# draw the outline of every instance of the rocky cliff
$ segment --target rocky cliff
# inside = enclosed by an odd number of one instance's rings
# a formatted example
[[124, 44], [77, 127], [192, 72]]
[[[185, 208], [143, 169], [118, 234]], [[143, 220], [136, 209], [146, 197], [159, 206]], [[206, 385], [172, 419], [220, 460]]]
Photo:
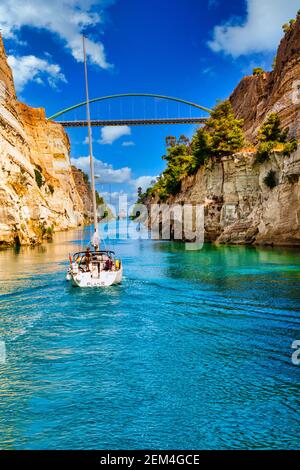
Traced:
[[69, 154], [70, 146], [68, 138], [62, 127], [58, 124], [46, 120], [44, 109], [35, 109], [17, 101], [11, 70], [7, 63], [3, 43], [0, 36], [0, 245], [27, 244], [37, 243], [44, 237], [49, 237], [53, 231], [63, 230], [78, 226], [84, 222], [84, 203], [76, 188], [70, 162]]
[[[288, 158], [284, 158], [280, 152], [275, 152], [269, 161], [262, 164], [255, 163], [255, 154], [250, 152], [242, 152], [230, 157], [224, 158], [220, 161], [212, 160], [200, 169], [196, 175], [187, 178], [183, 181], [180, 193], [168, 200], [168, 204], [203, 204], [205, 213], [205, 240], [219, 243], [300, 246], [300, 149]], [[272, 190], [267, 186], [264, 179], [271, 169], [275, 172], [277, 184]], [[154, 198], [151, 202], [157, 202]]]
[[93, 207], [92, 195], [91, 186], [89, 182], [86, 174], [81, 170], [72, 165], [71, 167], [73, 176], [78, 193], [83, 202], [84, 206], [84, 214], [87, 219], [93, 217], [93, 211], [92, 207]]
[[[288, 157], [279, 152], [274, 152], [270, 159], [261, 164], [255, 163], [255, 151], [242, 152], [222, 159], [212, 159], [200, 168], [197, 173], [182, 180], [181, 189], [177, 195], [169, 198], [166, 202], [170, 204], [203, 204], [205, 208], [205, 240], [220, 243], [243, 244], [258, 244], [300, 246], [300, 150], [298, 145], [298, 150]], [[279, 44], [275, 68], [272, 72], [244, 78], [234, 91], [230, 98], [236, 117], [244, 120], [244, 128], [247, 139], [252, 143], [256, 142], [258, 130], [269, 114], [275, 112], [279, 114], [283, 127], [288, 127], [290, 137], [300, 140], [300, 16]], [[271, 170], [277, 185], [271, 189], [265, 182], [265, 178]], [[159, 202], [155, 195], [145, 200], [146, 204]]]
[[255, 142], [258, 130], [268, 114], [274, 112], [278, 113], [283, 126], [289, 128], [290, 137], [300, 140], [300, 15], [294, 24], [282, 39], [277, 52], [274, 69], [272, 72], [268, 72], [243, 78], [232, 94], [230, 100], [234, 109], [237, 118], [244, 119], [244, 125], [246, 136], [251, 142]]

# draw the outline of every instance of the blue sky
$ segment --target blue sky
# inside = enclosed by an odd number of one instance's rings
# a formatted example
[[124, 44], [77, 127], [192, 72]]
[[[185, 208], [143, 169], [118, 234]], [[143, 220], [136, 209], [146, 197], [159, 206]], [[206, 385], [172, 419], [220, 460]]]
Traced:
[[[212, 108], [217, 99], [227, 98], [244, 74], [249, 74], [255, 65], [270, 69], [282, 33], [280, 25], [296, 15], [299, 5], [298, 0], [172, 0], [51, 0], [2, 0], [0, 6], [0, 25], [10, 63], [13, 69], [19, 98], [30, 105], [45, 108], [48, 116], [63, 108], [84, 100], [83, 66], [80, 35], [83, 30], [89, 38], [87, 46], [89, 59], [90, 97], [131, 92], [155, 93], [183, 98]], [[138, 185], [144, 186], [165, 167], [161, 158], [165, 150], [164, 140], [166, 135], [192, 135], [195, 126], [151, 126], [114, 129], [93, 128], [94, 153], [96, 160], [96, 172], [105, 184], [97, 183], [100, 191], [116, 193], [124, 191], [134, 194]], [[136, 99], [105, 103], [92, 107], [92, 117], [152, 117], [155, 112], [162, 116], [188, 115], [190, 110], [184, 106], [170, 105], [159, 101]], [[88, 168], [88, 148], [85, 143], [86, 129], [69, 131], [72, 145], [72, 160], [84, 169]], [[83, 109], [76, 114], [65, 115], [68, 119], [85, 117]]]

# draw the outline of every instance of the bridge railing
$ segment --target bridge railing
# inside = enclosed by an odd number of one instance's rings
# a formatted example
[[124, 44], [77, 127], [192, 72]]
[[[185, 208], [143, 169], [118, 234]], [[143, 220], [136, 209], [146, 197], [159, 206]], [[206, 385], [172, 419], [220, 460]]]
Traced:
[[[134, 119], [112, 120], [92, 120], [91, 125], [95, 127], [114, 126], [121, 126], [126, 125], [131, 126], [135, 126], [173, 124], [204, 124], [207, 120], [207, 118], [196, 118], [198, 117], [192, 118], [186, 117], [188, 118], [170, 118], [148, 119]], [[87, 127], [87, 120], [72, 120], [70, 121], [56, 121], [66, 128], [71, 127]]]

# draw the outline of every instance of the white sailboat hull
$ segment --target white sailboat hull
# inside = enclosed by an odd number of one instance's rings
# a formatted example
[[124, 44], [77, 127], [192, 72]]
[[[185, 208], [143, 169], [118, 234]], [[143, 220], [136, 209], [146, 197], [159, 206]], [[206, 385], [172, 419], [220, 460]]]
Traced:
[[87, 272], [69, 273], [69, 276], [73, 286], [84, 288], [87, 287], [108, 287], [116, 284], [120, 284], [122, 281], [122, 268], [118, 269], [120, 270], [114, 271], [101, 271], [100, 276], [94, 277], [91, 272]]

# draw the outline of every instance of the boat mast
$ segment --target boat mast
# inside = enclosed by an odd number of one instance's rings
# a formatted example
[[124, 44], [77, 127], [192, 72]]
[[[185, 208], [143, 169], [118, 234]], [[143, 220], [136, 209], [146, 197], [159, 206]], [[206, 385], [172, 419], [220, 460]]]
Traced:
[[97, 236], [98, 234], [98, 222], [97, 215], [96, 198], [95, 187], [94, 166], [93, 155], [92, 136], [90, 110], [89, 96], [88, 77], [87, 65], [86, 54], [85, 37], [83, 34], [82, 38], [83, 42], [84, 68], [85, 74], [86, 101], [86, 111], [87, 115], [88, 133], [89, 150], [90, 158], [90, 165], [91, 187], [92, 191], [93, 213], [94, 228], [96, 231]]

